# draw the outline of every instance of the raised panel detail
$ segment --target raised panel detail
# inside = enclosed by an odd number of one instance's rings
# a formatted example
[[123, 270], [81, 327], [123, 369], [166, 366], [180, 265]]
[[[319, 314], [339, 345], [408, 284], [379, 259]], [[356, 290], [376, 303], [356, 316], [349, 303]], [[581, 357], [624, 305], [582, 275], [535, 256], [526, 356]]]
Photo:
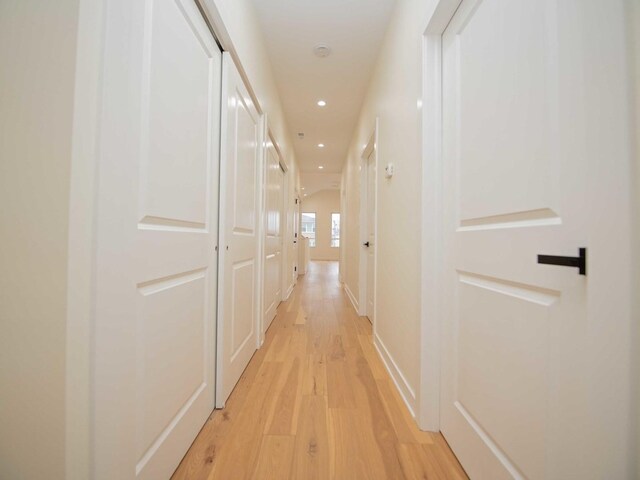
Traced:
[[253, 336], [254, 330], [254, 271], [255, 267], [254, 260], [252, 260], [237, 263], [232, 266], [232, 306], [231, 330], [232, 350], [231, 359], [233, 360], [242, 349], [248, 340]]
[[172, 0], [161, 0], [148, 3], [149, 15], [145, 43], [145, 83], [142, 87], [142, 141], [140, 183], [140, 217], [142, 225], [150, 224], [157, 229], [181, 227], [202, 229], [206, 226], [211, 133], [212, 104], [214, 97], [211, 93], [214, 83], [213, 52], [209, 51], [210, 39], [207, 43], [185, 14], [181, 5]]
[[235, 233], [242, 233], [253, 234], [255, 227], [255, 199], [256, 178], [257, 128], [255, 120], [249, 111], [240, 92], [236, 92], [236, 107], [237, 137], [235, 145], [234, 180], [234, 209], [233, 228]]
[[137, 374], [139, 394], [137, 399], [138, 437], [136, 442], [138, 459], [142, 458], [206, 381], [205, 376], [205, 341], [208, 334], [207, 327], [206, 268], [139, 284], [139, 310], [137, 332], [138, 337]]
[[[515, 2], [511, 0], [486, 0], [478, 3], [474, 12], [459, 29], [456, 47], [458, 67], [457, 76], [457, 105], [459, 124], [457, 143], [459, 167], [459, 213], [461, 221], [522, 212], [543, 212], [547, 209], [561, 213], [558, 209], [558, 168], [557, 147], [554, 142], [557, 119], [556, 111], [558, 98], [556, 79], [557, 65], [553, 53], [557, 50], [545, 42], [554, 29], [552, 12], [548, 2]], [[509, 19], [496, 28], [496, 22], [505, 18]], [[519, 41], [504, 41], [515, 37]]]
[[460, 274], [457, 286], [459, 303], [458, 322], [458, 356], [457, 401], [480, 428], [489, 433], [492, 442], [504, 455], [510, 464], [518, 465], [526, 478], [544, 478], [546, 415], [548, 371], [548, 344], [550, 312], [559, 297], [558, 292], [473, 274]]
[[274, 304], [277, 299], [279, 283], [279, 274], [281, 255], [279, 251], [277, 252], [266, 256], [265, 267], [265, 302], [266, 304], [265, 313], [276, 306]]
[[282, 192], [282, 171], [278, 160], [274, 154], [274, 150], [270, 148], [267, 151], [268, 158], [267, 165], [267, 180], [266, 184], [267, 188], [266, 194], [267, 198], [266, 204], [267, 220], [267, 225], [266, 230], [267, 236], [280, 236], [280, 215]]
[[533, 227], [559, 225], [563, 222], [561, 219], [553, 210], [546, 208], [524, 212], [515, 212], [507, 214], [490, 216], [486, 217], [462, 219], [458, 231], [490, 230], [497, 229]]

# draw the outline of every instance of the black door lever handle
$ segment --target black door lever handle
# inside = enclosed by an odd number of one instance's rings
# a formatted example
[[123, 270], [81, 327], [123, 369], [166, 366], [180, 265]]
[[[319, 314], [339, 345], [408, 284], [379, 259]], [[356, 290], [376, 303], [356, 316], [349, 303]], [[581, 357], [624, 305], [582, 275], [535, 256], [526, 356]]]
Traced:
[[363, 242], [363, 246], [368, 247], [370, 246], [370, 242], [368, 241], [364, 243]]
[[577, 257], [542, 255], [538, 255], [538, 263], [542, 264], [563, 266], [579, 268], [579, 275], [586, 275], [586, 248], [579, 248], [579, 256]]

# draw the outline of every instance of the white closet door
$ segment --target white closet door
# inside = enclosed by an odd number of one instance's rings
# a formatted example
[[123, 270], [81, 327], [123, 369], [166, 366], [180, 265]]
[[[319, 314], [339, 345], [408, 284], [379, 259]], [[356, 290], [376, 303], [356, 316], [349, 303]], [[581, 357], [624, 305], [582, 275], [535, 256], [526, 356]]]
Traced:
[[223, 101], [224, 109], [222, 121], [221, 196], [222, 201], [221, 216], [221, 271], [219, 277], [222, 284], [219, 327], [218, 333], [220, 338], [218, 356], [218, 388], [216, 396], [216, 405], [222, 408], [256, 349], [258, 298], [258, 243], [259, 201], [262, 190], [259, 177], [260, 155], [260, 117], [229, 54], [225, 53], [223, 57]]
[[161, 479], [170, 477], [214, 407], [217, 234], [221, 53], [193, 0], [150, 0], [134, 3], [116, 0], [108, 4], [104, 64], [104, 94], [101, 144], [98, 224], [94, 404], [95, 477], [101, 479]]
[[[443, 35], [443, 148], [445, 241], [444, 246], [443, 344], [441, 430], [471, 478], [493, 480], [512, 478], [547, 479], [577, 479], [630, 478], [633, 455], [628, 442], [631, 434], [629, 274], [629, 211], [627, 177], [630, 170], [624, 60], [624, 17], [620, 2], [605, 0], [463, 0]], [[539, 263], [538, 255], [578, 257], [580, 247], [587, 247], [586, 276], [577, 268]]]
[[284, 217], [283, 213], [284, 191], [284, 172], [280, 164], [278, 152], [271, 143], [267, 148], [266, 175], [265, 233], [264, 292], [264, 331], [266, 331], [275, 316], [277, 307], [282, 299], [282, 276], [283, 239]]
[[376, 172], [377, 168], [375, 150], [372, 150], [366, 161], [366, 173], [367, 189], [366, 222], [367, 234], [366, 238], [367, 266], [367, 276], [366, 281], [367, 283], [366, 314], [372, 324], [374, 323], [375, 308], [376, 268], [375, 260], [376, 258], [375, 251], [377, 247], [376, 242]]

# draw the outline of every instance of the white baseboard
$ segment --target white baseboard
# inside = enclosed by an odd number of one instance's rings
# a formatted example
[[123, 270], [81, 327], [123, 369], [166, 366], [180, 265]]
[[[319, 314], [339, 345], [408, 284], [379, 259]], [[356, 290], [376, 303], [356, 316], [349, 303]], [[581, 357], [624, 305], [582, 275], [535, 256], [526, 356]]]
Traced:
[[294, 287], [295, 287], [295, 283], [292, 283], [287, 290], [283, 299], [283, 301], [284, 301], [288, 300], [293, 291]]
[[346, 283], [344, 283], [344, 288], [356, 312], [359, 312], [358, 302]]
[[416, 419], [416, 396], [414, 391], [410, 386], [385, 346], [376, 333], [374, 336], [374, 345], [384, 364], [387, 370], [395, 384], [409, 411], [413, 418]]

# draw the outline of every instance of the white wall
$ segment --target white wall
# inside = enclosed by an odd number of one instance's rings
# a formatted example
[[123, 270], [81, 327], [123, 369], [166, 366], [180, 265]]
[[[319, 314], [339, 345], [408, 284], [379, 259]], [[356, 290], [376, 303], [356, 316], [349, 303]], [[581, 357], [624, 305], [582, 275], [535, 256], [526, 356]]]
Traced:
[[310, 256], [311, 260], [324, 260], [339, 261], [340, 248], [333, 248], [330, 246], [331, 234], [331, 213], [340, 213], [340, 190], [323, 190], [303, 199], [301, 207], [301, 212], [316, 212], [316, 246], [310, 248]]
[[65, 479], [65, 399], [66, 313], [70, 173], [72, 149], [72, 132], [78, 0], [45, 1], [3, 0], [0, 4], [0, 158], [0, 239], [0, 361], [0, 479]]
[[[635, 145], [635, 174], [632, 180], [632, 189], [634, 204], [634, 213], [635, 223], [632, 230], [633, 238], [633, 245], [640, 245], [640, 137], [638, 133], [640, 126], [640, 2], [632, 0], [628, 2], [628, 14], [631, 46], [630, 51], [631, 57], [631, 63], [634, 67], [634, 73], [635, 79], [633, 95], [635, 100], [634, 117]], [[633, 441], [636, 453], [636, 476], [640, 478], [640, 366], [640, 325], [637, 321], [634, 326], [635, 346], [633, 354], [635, 368], [633, 381], [635, 382], [633, 393], [636, 407], [635, 417], [636, 427], [636, 434]], [[633, 291], [640, 292], [640, 254], [636, 253], [634, 261], [633, 276]], [[632, 308], [636, 318], [640, 317], [640, 296], [636, 294]]]
[[[427, 15], [435, 6], [435, 0], [399, 0], [394, 10], [351, 144], [343, 174], [343, 186], [346, 190], [347, 215], [346, 222], [345, 282], [350, 291], [357, 295], [360, 241], [359, 216], [360, 176], [361, 155], [373, 131], [376, 117], [379, 119], [378, 164], [378, 235], [377, 239], [378, 271], [376, 328], [380, 343], [386, 348], [392, 360], [406, 381], [406, 387], [417, 394], [419, 386], [420, 290], [420, 233], [421, 165], [421, 112], [417, 102], [421, 97], [421, 43]], [[395, 163], [395, 175], [388, 181], [383, 174], [383, 166], [390, 162]]]

